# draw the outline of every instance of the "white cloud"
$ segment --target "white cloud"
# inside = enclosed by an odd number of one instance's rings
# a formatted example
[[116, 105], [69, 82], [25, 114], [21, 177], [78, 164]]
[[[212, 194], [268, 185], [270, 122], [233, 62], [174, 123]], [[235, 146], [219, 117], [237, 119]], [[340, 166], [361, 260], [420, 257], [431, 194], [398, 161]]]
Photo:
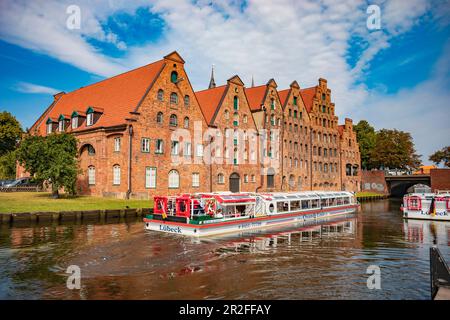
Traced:
[[19, 92], [33, 94], [50, 94], [52, 95], [62, 91], [60, 90], [45, 86], [35, 84], [27, 82], [18, 82], [14, 87], [13, 89]]
[[[429, 13], [442, 24], [448, 23], [448, 11], [439, 9], [425, 0], [386, 0], [373, 1], [381, 6], [381, 31], [370, 32], [366, 27], [368, 1], [360, 0], [335, 1], [331, 0], [281, 0], [277, 1], [249, 0], [242, 12], [241, 1], [218, 1], [211, 5], [212, 1], [164, 0], [146, 1], [142, 0], [76, 1], [82, 11], [82, 25], [80, 31], [71, 31], [65, 28], [66, 7], [74, 1], [0, 1], [0, 38], [7, 41], [51, 56], [87, 71], [101, 76], [107, 76], [154, 61], [176, 49], [187, 61], [186, 66], [195, 90], [204, 89], [208, 83], [211, 64], [215, 64], [216, 82], [220, 84], [233, 75], [238, 74], [249, 85], [253, 74], [256, 84], [264, 83], [273, 76], [281, 88], [286, 88], [295, 78], [302, 88], [315, 85], [319, 76], [327, 79], [336, 103], [338, 116], [354, 116], [374, 122], [377, 126], [407, 128], [413, 133], [420, 153], [428, 152], [423, 139], [427, 136], [437, 144], [443, 141], [442, 133], [437, 134], [432, 120], [437, 117], [438, 110], [444, 111], [449, 98], [435, 80], [437, 76], [413, 89], [401, 91], [396, 96], [387, 96], [381, 91], [370, 92], [361, 81], [370, 70], [373, 59], [379, 52], [388, 48], [393, 41], [419, 23], [421, 19]], [[158, 13], [166, 22], [166, 31], [161, 40], [149, 45], [131, 47], [108, 30], [102, 30], [102, 23], [114, 14], [120, 12], [134, 13], [137, 7], [150, 5], [152, 12]], [[85, 39], [92, 38], [110, 43], [127, 52], [124, 58], [116, 59], [103, 55]], [[355, 36], [359, 37], [363, 46], [361, 54], [352, 68], [347, 62], [349, 42]], [[430, 110], [423, 106], [433, 95], [437, 101]], [[396, 113], [409, 121], [398, 120], [388, 115]]]

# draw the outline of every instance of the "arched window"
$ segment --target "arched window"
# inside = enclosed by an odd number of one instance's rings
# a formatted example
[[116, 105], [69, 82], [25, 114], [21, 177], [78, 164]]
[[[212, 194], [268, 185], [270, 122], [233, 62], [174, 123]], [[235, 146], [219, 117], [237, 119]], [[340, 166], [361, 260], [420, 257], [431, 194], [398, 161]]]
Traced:
[[184, 105], [185, 107], [189, 107], [190, 105], [190, 99], [189, 95], [185, 95], [184, 98]]
[[169, 188], [179, 188], [179, 174], [177, 170], [171, 170], [168, 177], [169, 179]]
[[289, 178], [289, 185], [290, 187], [294, 187], [295, 185], [295, 179], [294, 175], [290, 175]]
[[171, 74], [171, 81], [172, 83], [176, 83], [178, 80], [178, 73], [176, 71], [172, 71]]
[[226, 109], [224, 112], [224, 118], [228, 120], [229, 118], [229, 111]]
[[170, 116], [169, 125], [172, 126], [176, 127], [177, 125], [177, 116], [174, 114], [173, 114]]
[[271, 101], [271, 109], [274, 110], [275, 110], [275, 99], [272, 98]]
[[234, 126], [238, 126], [239, 124], [239, 116], [238, 112], [234, 112], [233, 119], [233, 124]]
[[247, 123], [248, 122], [248, 118], [247, 115], [244, 115], [243, 118], [243, 123]]
[[162, 124], [163, 122], [163, 114], [162, 112], [158, 112], [157, 114], [156, 121], [158, 124]]
[[275, 116], [272, 114], [270, 118], [271, 122], [271, 125], [275, 125]]
[[173, 104], [178, 104], [178, 95], [174, 92], [172, 92], [170, 96], [170, 103]]
[[88, 184], [91, 185], [95, 185], [95, 167], [93, 166], [89, 166], [88, 169]]
[[160, 101], [164, 101], [164, 91], [161, 89], [159, 89], [157, 95], [157, 99]]
[[184, 119], [184, 128], [187, 128], [185, 129], [189, 128], [189, 119], [190, 118], [186, 117]]
[[234, 110], [239, 110], [239, 98], [236, 96], [234, 96], [233, 100], [233, 104]]
[[218, 184], [224, 184], [224, 175], [221, 173], [219, 173], [217, 177], [217, 180]]
[[120, 165], [114, 165], [113, 168], [113, 185], [120, 185], [121, 175], [121, 170]]

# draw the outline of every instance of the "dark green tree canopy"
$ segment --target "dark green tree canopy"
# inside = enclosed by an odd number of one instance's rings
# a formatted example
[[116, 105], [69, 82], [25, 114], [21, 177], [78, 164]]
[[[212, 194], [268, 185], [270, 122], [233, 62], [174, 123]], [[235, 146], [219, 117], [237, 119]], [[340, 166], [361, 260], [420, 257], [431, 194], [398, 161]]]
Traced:
[[366, 169], [371, 169], [371, 162], [370, 164], [371, 153], [375, 146], [376, 142], [376, 133], [374, 128], [365, 120], [361, 120], [358, 124], [353, 127], [356, 133], [358, 143], [359, 143], [361, 158], [361, 166]]
[[46, 137], [30, 135], [25, 138], [21, 143], [17, 151], [17, 158], [19, 162], [36, 180], [41, 181], [47, 180], [51, 183], [54, 196], [57, 197], [59, 189], [63, 188], [71, 194], [75, 194], [76, 189], [75, 186], [78, 172], [77, 151], [77, 139], [72, 135], [63, 133], [61, 134], [52, 134]]
[[20, 124], [14, 116], [8, 112], [4, 111], [0, 113], [0, 157], [10, 152], [15, 150], [23, 132]]
[[438, 165], [442, 162], [446, 167], [450, 167], [450, 146], [447, 146], [437, 151], [431, 155], [430, 154], [429, 160], [433, 162]]

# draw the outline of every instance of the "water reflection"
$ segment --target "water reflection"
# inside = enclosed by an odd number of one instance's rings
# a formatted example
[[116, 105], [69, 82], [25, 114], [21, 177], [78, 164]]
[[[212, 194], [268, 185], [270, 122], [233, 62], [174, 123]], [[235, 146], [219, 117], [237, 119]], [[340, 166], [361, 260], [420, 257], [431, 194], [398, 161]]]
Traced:
[[[364, 203], [360, 212], [356, 215], [303, 225], [242, 233], [202, 240], [168, 234], [144, 231], [142, 222], [137, 220], [114, 223], [100, 223], [53, 225], [12, 228], [4, 226], [0, 227], [0, 298], [13, 299], [21, 298], [76, 299], [327, 299], [335, 298], [372, 299], [429, 299], [429, 279], [428, 248], [435, 241], [446, 258], [450, 257], [449, 242], [449, 223], [442, 222], [403, 220], [398, 208], [401, 202], [394, 200]], [[82, 289], [73, 291], [66, 288], [66, 267], [73, 264], [79, 265], [82, 273]], [[379, 265], [382, 273], [382, 290], [369, 290], [366, 285], [368, 265]]]

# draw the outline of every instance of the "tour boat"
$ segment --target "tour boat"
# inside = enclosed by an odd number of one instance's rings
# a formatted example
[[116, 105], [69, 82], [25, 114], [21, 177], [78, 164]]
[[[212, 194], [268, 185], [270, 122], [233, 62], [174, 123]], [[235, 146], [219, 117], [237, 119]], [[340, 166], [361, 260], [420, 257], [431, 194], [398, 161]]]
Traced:
[[422, 219], [433, 220], [450, 221], [450, 191], [439, 191], [432, 193], [430, 187], [415, 187], [412, 192], [404, 196], [401, 208], [403, 212], [403, 217], [409, 219]]
[[144, 218], [145, 228], [149, 230], [200, 237], [263, 228], [300, 222], [353, 213], [359, 206], [353, 193], [344, 191], [338, 192], [313, 192], [265, 193], [238, 193], [224, 192], [185, 194], [174, 196], [154, 196], [154, 212]]

